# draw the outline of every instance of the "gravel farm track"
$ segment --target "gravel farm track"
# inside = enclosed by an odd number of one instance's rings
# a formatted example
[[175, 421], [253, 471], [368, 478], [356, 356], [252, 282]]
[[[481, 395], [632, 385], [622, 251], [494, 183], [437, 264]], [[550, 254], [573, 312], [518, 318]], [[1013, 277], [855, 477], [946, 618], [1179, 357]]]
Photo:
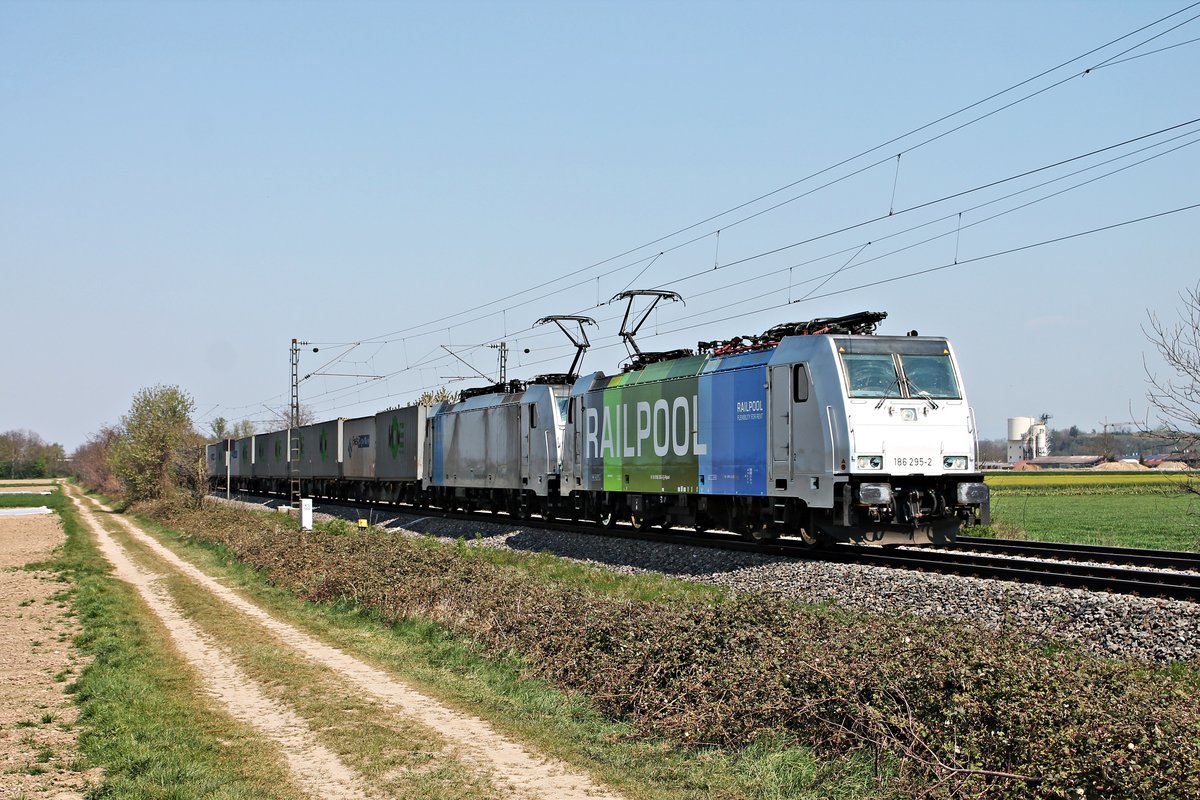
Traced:
[[[178, 650], [198, 676], [211, 703], [232, 718], [250, 726], [277, 749], [297, 790], [316, 798], [370, 798], [394, 796], [369, 782], [319, 741], [318, 731], [280, 696], [278, 685], [272, 693], [245, 673], [213, 638], [189, 617], [168, 591], [169, 582], [184, 579], [215, 601], [232, 624], [251, 624], [310, 663], [334, 675], [338, 683], [360, 700], [427, 730], [430, 749], [463, 765], [489, 786], [488, 796], [574, 800], [621, 797], [565, 763], [538, 755], [526, 746], [503, 735], [482, 720], [453, 709], [405, 684], [394, 675], [326, 643], [275, 617], [171, 551], [139, 526], [71, 487], [65, 487], [82, 522], [112, 566], [116, 577], [134, 587], [143, 603], [159, 618]], [[0, 789], [0, 797], [64, 798], [81, 796], [78, 792], [31, 784], [15, 795]], [[28, 637], [24, 630], [13, 634], [11, 614], [2, 616], [6, 639]], [[29, 646], [17, 650], [18, 661]], [[5, 696], [6, 706], [15, 701]]]

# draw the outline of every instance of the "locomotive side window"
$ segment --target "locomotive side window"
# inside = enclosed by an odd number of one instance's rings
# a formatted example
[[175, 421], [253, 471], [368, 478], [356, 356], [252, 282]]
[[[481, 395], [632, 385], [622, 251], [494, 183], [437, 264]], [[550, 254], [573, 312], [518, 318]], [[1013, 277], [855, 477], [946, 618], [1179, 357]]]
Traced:
[[842, 356], [849, 386], [849, 396], [853, 398], [901, 398], [901, 383], [891, 354], [856, 354], [846, 353]]
[[530, 428], [534, 428], [538, 427], [538, 412], [536, 403], [531, 403], [529, 406], [529, 424]]
[[802, 364], [796, 364], [793, 368], [793, 401], [797, 403], [808, 401], [809, 389], [806, 367]]

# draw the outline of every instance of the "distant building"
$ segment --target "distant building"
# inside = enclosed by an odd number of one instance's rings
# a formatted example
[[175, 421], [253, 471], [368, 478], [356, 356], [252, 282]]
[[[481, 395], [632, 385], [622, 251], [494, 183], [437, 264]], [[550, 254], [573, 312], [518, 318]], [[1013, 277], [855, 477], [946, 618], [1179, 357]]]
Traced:
[[1076, 456], [1049, 456], [1026, 459], [1022, 462], [1042, 469], [1088, 469], [1105, 462], [1104, 456], [1078, 455]]
[[1194, 469], [1200, 467], [1200, 451], [1185, 451], [1165, 454], [1158, 454], [1145, 456], [1143, 460], [1146, 465], [1153, 468], [1164, 462], [1178, 462], [1183, 463]]
[[1047, 423], [1050, 415], [1044, 415], [1039, 419], [1028, 417], [1016, 417], [1008, 419], [1007, 461], [1011, 465], [1021, 461], [1029, 461], [1049, 456], [1049, 434]]

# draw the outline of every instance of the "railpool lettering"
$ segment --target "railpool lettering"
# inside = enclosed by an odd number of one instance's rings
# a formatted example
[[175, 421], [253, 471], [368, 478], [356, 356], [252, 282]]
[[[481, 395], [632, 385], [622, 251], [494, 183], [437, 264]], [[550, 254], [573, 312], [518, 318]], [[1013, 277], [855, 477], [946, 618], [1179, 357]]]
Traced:
[[620, 455], [629, 458], [640, 457], [651, 452], [658, 457], [664, 457], [671, 453], [680, 457], [690, 455], [699, 456], [708, 454], [708, 443], [700, 441], [699, 427], [693, 423], [698, 417], [698, 396], [694, 394], [689, 397], [681, 396], [670, 400], [640, 401], [634, 402], [632, 416], [629, 403], [623, 403], [616, 407], [607, 404], [600, 408], [590, 407], [585, 409], [586, 457], [616, 457], [620, 447]]

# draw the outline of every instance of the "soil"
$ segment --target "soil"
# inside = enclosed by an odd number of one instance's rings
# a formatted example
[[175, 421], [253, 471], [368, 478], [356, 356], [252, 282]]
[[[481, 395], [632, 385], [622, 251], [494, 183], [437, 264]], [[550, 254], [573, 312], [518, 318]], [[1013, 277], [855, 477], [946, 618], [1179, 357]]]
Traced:
[[1145, 471], [1150, 468], [1138, 462], [1126, 462], [1118, 461], [1116, 462], [1104, 462], [1096, 465], [1092, 469], [1096, 471]]
[[[230, 613], [243, 614], [272, 632], [280, 641], [315, 662], [340, 674], [360, 695], [383, 704], [440, 734], [467, 765], [484, 773], [510, 797], [577, 800], [620, 797], [564, 763], [544, 757], [502, 735], [483, 720], [458, 712], [419, 692], [393, 676], [315, 638], [273, 616], [171, 552], [122, 516], [114, 516], [137, 542], [151, 550], [168, 571], [184, 574], [229, 606]], [[209, 691], [236, 717], [257, 727], [278, 744], [298, 784], [321, 797], [358, 797], [365, 789], [362, 778], [317, 744], [301, 719], [285, 706], [269, 699], [255, 683], [229, 663], [229, 659], [192, 624], [157, 586], [160, 576], [143, 572], [132, 564], [119, 544], [95, 522], [91, 503], [75, 500], [84, 518], [117, 571], [117, 576], [135, 586], [172, 634], [179, 649], [209, 684]]]
[[79, 757], [74, 725], [78, 711], [65, 691], [69, 675], [77, 675], [83, 664], [70, 642], [79, 630], [64, 600], [54, 598], [65, 586], [50, 572], [21, 569], [24, 565], [47, 559], [66, 538], [56, 515], [0, 517], [0, 798], [82, 798], [89, 784], [99, 780], [99, 770], [76, 772], [70, 768]]

